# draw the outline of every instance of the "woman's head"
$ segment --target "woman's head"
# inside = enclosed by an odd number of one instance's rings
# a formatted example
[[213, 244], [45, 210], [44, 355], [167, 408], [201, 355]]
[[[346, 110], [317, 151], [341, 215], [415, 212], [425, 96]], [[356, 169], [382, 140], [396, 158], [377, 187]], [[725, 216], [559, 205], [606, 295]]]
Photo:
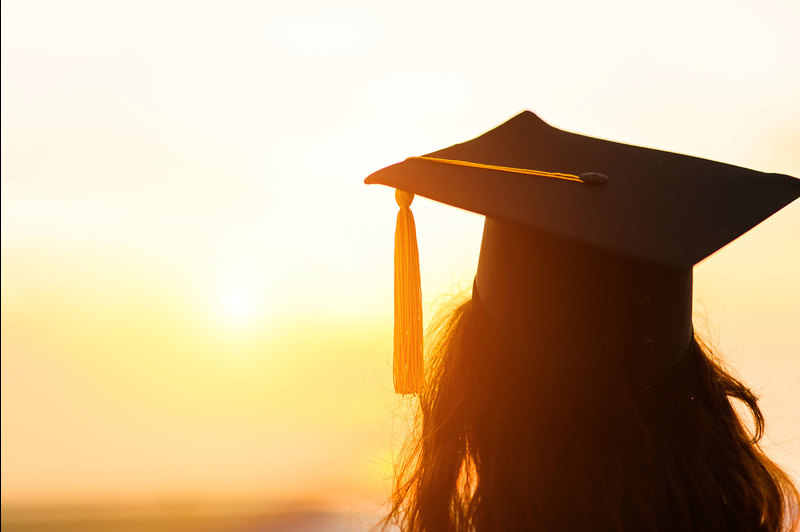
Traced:
[[[777, 530], [790, 516], [798, 497], [789, 479], [761, 451], [757, 444], [764, 422], [753, 393], [729, 374], [699, 340], [693, 338], [682, 363], [687, 370], [663, 395], [646, 401], [622, 380], [606, 387], [583, 387], [562, 381], [564, 370], [556, 378], [532, 349], [527, 353], [507, 344], [478, 302], [468, 301], [432, 327], [428, 381], [422, 394], [416, 434], [409, 440], [404, 463], [399, 471], [390, 520], [399, 520], [408, 530]], [[751, 428], [737, 416], [733, 403], [739, 401], [752, 418]]]
[[[398, 482], [393, 513], [412, 530], [519, 530], [776, 529], [786, 501], [795, 496], [790, 482], [756, 447], [764, 423], [752, 392], [729, 375], [694, 336], [692, 328], [692, 266], [800, 196], [800, 180], [692, 157], [577, 135], [554, 128], [529, 112], [525, 112], [469, 141], [384, 168], [366, 179], [487, 216], [472, 299], [440, 324], [429, 347], [430, 372], [420, 398], [418, 433]], [[421, 310], [414, 226], [408, 207], [412, 194], [403, 193], [395, 243], [395, 367], [401, 371], [399, 392], [414, 393], [423, 379], [410, 379], [421, 365]], [[731, 401], [741, 401], [755, 419], [752, 435], [737, 417]]]

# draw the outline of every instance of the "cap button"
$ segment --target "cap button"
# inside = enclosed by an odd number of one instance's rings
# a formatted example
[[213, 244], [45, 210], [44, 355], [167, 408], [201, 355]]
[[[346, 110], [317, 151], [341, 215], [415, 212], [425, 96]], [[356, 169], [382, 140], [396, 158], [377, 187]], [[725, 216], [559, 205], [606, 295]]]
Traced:
[[581, 181], [587, 184], [596, 185], [601, 185], [606, 184], [609, 180], [608, 176], [604, 174], [596, 172], [587, 172], [581, 174], [578, 176]]

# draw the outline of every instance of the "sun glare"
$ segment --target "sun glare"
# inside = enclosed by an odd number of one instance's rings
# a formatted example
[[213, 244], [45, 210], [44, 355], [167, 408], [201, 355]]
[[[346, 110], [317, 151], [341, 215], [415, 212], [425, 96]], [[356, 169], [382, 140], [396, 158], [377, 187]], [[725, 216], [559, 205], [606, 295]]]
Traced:
[[218, 297], [218, 302], [220, 311], [223, 317], [228, 321], [235, 324], [241, 324], [249, 321], [255, 316], [260, 305], [259, 297], [255, 290], [243, 284], [232, 284], [221, 287]]

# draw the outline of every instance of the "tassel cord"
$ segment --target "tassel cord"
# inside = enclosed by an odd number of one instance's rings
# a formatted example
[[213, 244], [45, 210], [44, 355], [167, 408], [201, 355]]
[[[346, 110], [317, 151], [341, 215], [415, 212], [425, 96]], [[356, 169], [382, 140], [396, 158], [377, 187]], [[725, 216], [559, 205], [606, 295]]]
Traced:
[[396, 190], [396, 199], [400, 209], [398, 213], [395, 236], [394, 323], [393, 373], [395, 392], [403, 394], [412, 394], [421, 391], [424, 381], [422, 314], [419, 258], [414, 217], [409, 207], [415, 195], [401, 190]]

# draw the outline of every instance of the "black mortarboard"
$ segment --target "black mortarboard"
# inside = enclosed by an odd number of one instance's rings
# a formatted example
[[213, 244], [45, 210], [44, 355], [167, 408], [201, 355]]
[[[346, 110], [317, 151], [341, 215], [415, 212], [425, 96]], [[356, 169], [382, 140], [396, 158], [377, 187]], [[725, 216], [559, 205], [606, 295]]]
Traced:
[[[576, 353], [586, 372], [596, 373], [603, 364], [602, 350], [628, 350], [637, 362], [633, 374], [647, 374], [668, 366], [681, 358], [691, 334], [691, 267], [800, 196], [800, 180], [788, 176], [761, 172], [699, 158], [588, 137], [555, 129], [527, 110], [477, 138], [419, 157], [413, 157], [368, 176], [366, 184], [382, 184], [487, 216], [473, 296], [508, 339], [517, 344], [535, 342], [540, 346]], [[402, 222], [398, 215], [398, 255], [408, 239], [400, 234], [400, 226], [413, 230], [413, 219]], [[418, 276], [418, 268], [395, 256], [396, 269]], [[395, 364], [398, 360], [398, 336], [407, 336], [403, 319], [395, 324]], [[396, 282], [396, 312], [408, 314], [406, 296], [399, 294]], [[421, 383], [399, 385], [397, 372], [394, 379], [398, 392], [416, 391]], [[402, 215], [413, 195], [398, 193]], [[412, 344], [421, 344], [415, 332]], [[600, 362], [585, 365], [586, 359]]]

